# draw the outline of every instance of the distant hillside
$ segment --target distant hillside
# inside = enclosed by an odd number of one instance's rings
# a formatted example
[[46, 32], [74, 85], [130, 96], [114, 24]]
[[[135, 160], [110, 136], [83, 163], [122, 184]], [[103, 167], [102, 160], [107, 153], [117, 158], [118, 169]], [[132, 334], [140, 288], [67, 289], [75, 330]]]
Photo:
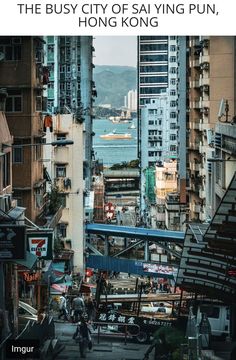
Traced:
[[94, 80], [96, 84], [97, 93], [98, 95], [95, 102], [95, 105], [104, 104], [110, 104], [114, 107], [120, 107], [124, 105], [124, 96], [127, 95], [128, 91], [136, 88], [136, 83], [137, 77], [136, 72], [136, 68], [127, 66], [114, 66], [105, 65], [101, 66], [96, 66], [94, 70]]

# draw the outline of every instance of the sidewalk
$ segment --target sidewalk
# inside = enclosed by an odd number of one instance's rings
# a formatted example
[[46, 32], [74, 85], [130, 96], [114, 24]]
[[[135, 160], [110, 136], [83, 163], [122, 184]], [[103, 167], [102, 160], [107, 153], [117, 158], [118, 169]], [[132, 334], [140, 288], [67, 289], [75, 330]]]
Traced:
[[[101, 338], [99, 345], [97, 342], [97, 336], [93, 337], [93, 348], [91, 351], [87, 350], [86, 356], [87, 360], [129, 360], [142, 360], [148, 345], [141, 345], [134, 342], [127, 342], [126, 346], [123, 339], [119, 339], [117, 340], [115, 335], [111, 338]], [[55, 324], [56, 337], [59, 339], [60, 343], [65, 346], [64, 350], [59, 354], [57, 355], [56, 359], [61, 360], [78, 360], [80, 357], [79, 350], [79, 346], [72, 338], [76, 328], [76, 325], [68, 322], [56, 321]]]

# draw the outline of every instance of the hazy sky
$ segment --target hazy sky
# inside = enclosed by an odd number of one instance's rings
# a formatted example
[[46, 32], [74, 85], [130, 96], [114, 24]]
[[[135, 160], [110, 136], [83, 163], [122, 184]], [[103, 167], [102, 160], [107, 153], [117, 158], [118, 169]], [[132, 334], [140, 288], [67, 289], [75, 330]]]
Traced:
[[94, 40], [95, 54], [94, 61], [95, 65], [121, 65], [132, 66], [137, 67], [137, 37], [133, 36], [97, 36]]

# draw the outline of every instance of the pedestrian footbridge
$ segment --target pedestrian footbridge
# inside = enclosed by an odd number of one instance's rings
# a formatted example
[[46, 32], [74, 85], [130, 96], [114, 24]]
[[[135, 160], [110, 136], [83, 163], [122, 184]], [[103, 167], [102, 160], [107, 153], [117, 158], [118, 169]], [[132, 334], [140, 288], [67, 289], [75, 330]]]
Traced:
[[[173, 277], [177, 271], [176, 268], [180, 259], [182, 250], [182, 246], [184, 242], [184, 232], [144, 228], [138, 227], [120, 226], [94, 223], [86, 224], [86, 232], [88, 236], [86, 245], [89, 253], [87, 260], [87, 266], [103, 270], [120, 272], [124, 272], [142, 275], [148, 275], [164, 277]], [[161, 257], [157, 267], [156, 262], [151, 260], [150, 251], [150, 246], [155, 244], [162, 248], [172, 256], [165, 256], [165, 259]], [[118, 237], [124, 239], [124, 245], [123, 249], [111, 254], [111, 239]], [[129, 258], [129, 251], [137, 247], [144, 247], [144, 257], [142, 260], [132, 259]], [[104, 253], [100, 252], [93, 244], [90, 240], [91, 235], [95, 235], [104, 241]], [[173, 259], [173, 257], [177, 260], [170, 262], [170, 258]], [[127, 239], [133, 240], [128, 244]], [[175, 269], [173, 271], [173, 265], [175, 265]]]

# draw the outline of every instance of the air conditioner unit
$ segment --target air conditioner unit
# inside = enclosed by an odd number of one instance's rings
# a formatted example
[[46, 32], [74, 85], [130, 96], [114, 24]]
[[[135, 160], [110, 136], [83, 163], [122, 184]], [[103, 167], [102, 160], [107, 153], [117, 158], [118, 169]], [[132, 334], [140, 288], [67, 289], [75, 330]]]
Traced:
[[213, 135], [213, 130], [211, 129], [207, 129], [206, 132], [207, 137], [207, 141], [208, 145], [212, 144], [214, 140]]
[[13, 209], [14, 208], [17, 207], [17, 199], [12, 199], [11, 205]]

